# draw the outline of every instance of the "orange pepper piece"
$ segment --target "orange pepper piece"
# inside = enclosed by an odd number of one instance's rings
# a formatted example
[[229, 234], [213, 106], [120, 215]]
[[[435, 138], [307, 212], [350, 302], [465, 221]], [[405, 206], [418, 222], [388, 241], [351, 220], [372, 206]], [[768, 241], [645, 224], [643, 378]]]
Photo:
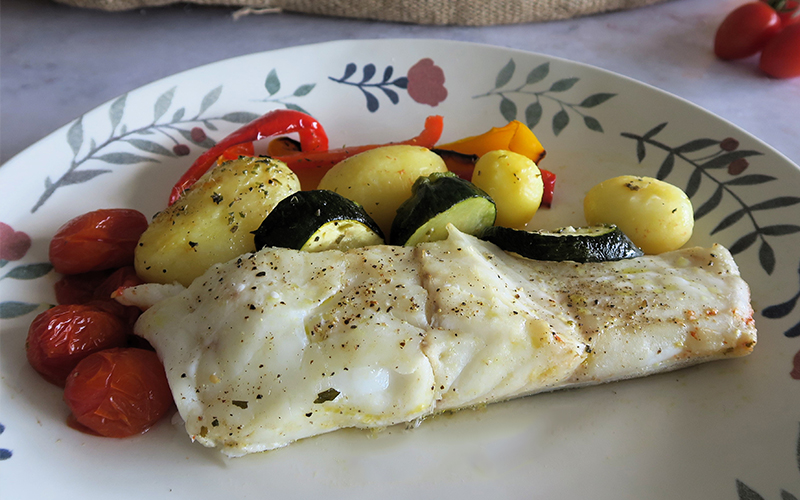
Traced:
[[464, 154], [481, 156], [489, 151], [500, 150], [509, 150], [523, 155], [533, 160], [537, 164], [546, 156], [546, 151], [538, 139], [528, 127], [521, 122], [515, 120], [502, 127], [494, 127], [484, 134], [465, 138], [451, 143], [437, 145], [437, 149], [448, 150]]

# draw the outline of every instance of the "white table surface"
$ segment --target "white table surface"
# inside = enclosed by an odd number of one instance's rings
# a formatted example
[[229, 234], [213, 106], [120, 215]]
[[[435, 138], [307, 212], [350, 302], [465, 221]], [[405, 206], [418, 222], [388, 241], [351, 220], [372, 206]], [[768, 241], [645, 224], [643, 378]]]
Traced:
[[675, 0], [643, 8], [546, 23], [483, 27], [422, 26], [289, 14], [251, 15], [233, 19], [237, 9], [182, 5], [114, 13], [73, 8], [43, 0], [2, 0], [0, 7], [0, 164], [79, 115], [132, 89], [183, 70], [238, 55], [286, 47], [341, 39], [424, 38], [470, 41], [527, 50], [583, 62], [643, 81], [693, 102], [749, 132], [800, 165], [800, 80], [772, 80], [757, 71], [757, 57], [733, 63], [715, 60], [711, 47], [717, 24], [742, 0]]

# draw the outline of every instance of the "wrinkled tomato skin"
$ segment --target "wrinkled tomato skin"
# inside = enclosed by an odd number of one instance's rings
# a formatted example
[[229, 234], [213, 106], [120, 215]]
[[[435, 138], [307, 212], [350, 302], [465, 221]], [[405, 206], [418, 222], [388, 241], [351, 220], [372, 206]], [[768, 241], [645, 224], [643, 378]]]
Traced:
[[759, 61], [759, 68], [768, 75], [778, 79], [800, 77], [800, 18], [784, 27], [777, 35], [770, 40], [764, 48]]
[[745, 58], [757, 54], [774, 35], [780, 31], [782, 24], [779, 15], [771, 6], [764, 2], [759, 1], [747, 3], [734, 10], [723, 20], [716, 33], [714, 41], [714, 52], [717, 57], [724, 60], [731, 60]]
[[114, 314], [88, 304], [86, 305], [58, 305], [38, 315], [30, 325], [26, 342], [26, 355], [30, 365], [48, 381], [59, 386], [64, 386], [67, 376], [81, 360], [95, 352], [109, 348], [125, 346], [132, 327]]
[[54, 287], [57, 303], [62, 305], [75, 304], [83, 304], [94, 299], [96, 291], [112, 274], [111, 270], [106, 270], [70, 275], [64, 275], [55, 283]]
[[64, 392], [64, 398], [77, 422], [101, 436], [120, 438], [141, 434], [151, 428], [172, 406], [172, 397], [163, 367], [155, 352], [133, 348], [105, 350], [92, 354], [80, 362], [68, 377]]
[[112, 298], [112, 294], [121, 288], [126, 288], [140, 285], [145, 282], [136, 274], [135, 267], [131, 265], [122, 267], [116, 270], [96, 287], [93, 298], [98, 299], [108, 299]]
[[77, 274], [116, 268], [133, 264], [135, 248], [141, 235], [148, 226], [146, 217], [138, 211], [129, 209], [103, 209], [84, 214], [69, 221], [59, 229], [51, 241], [49, 251], [50, 261], [57, 272], [64, 274]]

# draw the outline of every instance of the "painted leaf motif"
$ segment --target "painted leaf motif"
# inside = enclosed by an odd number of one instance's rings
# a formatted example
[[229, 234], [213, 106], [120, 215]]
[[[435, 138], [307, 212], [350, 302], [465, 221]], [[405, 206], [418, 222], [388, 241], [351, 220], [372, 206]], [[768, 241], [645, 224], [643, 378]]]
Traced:
[[391, 83], [401, 89], [406, 89], [408, 85], [408, 78], [406, 77], [401, 77], [396, 79]]
[[738, 254], [750, 247], [756, 240], [758, 236], [758, 231], [753, 231], [739, 238], [734, 244], [729, 247], [729, 251], [734, 255]]
[[617, 95], [613, 93], [597, 93], [589, 96], [584, 99], [578, 106], [586, 108], [591, 108], [601, 104]]
[[644, 134], [642, 139], [648, 140], [650, 139], [659, 133], [667, 126], [668, 122], [665, 122], [658, 125]]
[[757, 174], [748, 175], [737, 177], [725, 182], [726, 185], [754, 185], [766, 183], [777, 179], [774, 177], [769, 175]]
[[718, 207], [723, 197], [724, 190], [721, 184], [715, 191], [713, 195], [702, 205], [697, 209], [695, 210], [694, 217], [696, 221], [706, 215]]
[[753, 210], [762, 210], [780, 208], [791, 206], [800, 203], [800, 198], [796, 197], [787, 196], [785, 197], [780, 197], [764, 201], [751, 206], [750, 209]]
[[704, 149], [713, 145], [718, 145], [720, 141], [706, 138], [702, 138], [700, 139], [692, 140], [674, 149], [674, 152], [679, 153], [685, 153], [697, 151]]
[[119, 152], [115, 153], [110, 153], [97, 157], [96, 159], [104, 161], [108, 163], [119, 165], [127, 165], [148, 162], [159, 162], [156, 159], [125, 152]]
[[790, 493], [784, 490], [781, 490], [781, 500], [798, 500], [797, 497]]
[[147, 140], [133, 138], [135, 139], [129, 139], [126, 141], [138, 149], [148, 152], [162, 155], [172, 157], [176, 156], [172, 151], [155, 142]]
[[199, 115], [203, 114], [203, 112], [212, 106], [219, 98], [220, 94], [222, 94], [222, 85], [218, 86], [220, 87], [216, 87], [203, 97], [203, 99], [200, 103], [200, 111], [196, 112]]
[[367, 103], [367, 109], [371, 112], [376, 112], [379, 108], [379, 103], [377, 99], [374, 95], [367, 91], [362, 88], [362, 92], [364, 93]]
[[562, 92], [571, 89], [579, 80], [579, 78], [574, 77], [568, 78], [558, 80], [552, 84], [549, 90], [552, 92]]
[[588, 116], [584, 116], [584, 122], [587, 127], [591, 130], [599, 132], [603, 132], [602, 126], [598, 120], [592, 117]]
[[67, 141], [69, 145], [72, 150], [74, 155], [77, 155], [82, 145], [83, 141], [83, 133], [82, 120], [83, 116], [80, 116], [75, 122], [69, 129], [67, 133]]
[[495, 82], [495, 89], [500, 88], [504, 86], [510, 81], [514, 74], [516, 67], [516, 65], [513, 59], [510, 59], [508, 63], [500, 70], [496, 77]]
[[177, 87], [173, 87], [167, 91], [160, 96], [156, 101], [154, 105], [154, 122], [158, 121], [168, 110], [171, 106], [172, 100]]
[[122, 96], [115, 100], [112, 104], [109, 109], [109, 117], [113, 130], [120, 124], [123, 115], [126, 102], [127, 94], [123, 94]]
[[0, 304], [0, 319], [9, 319], [23, 316], [37, 309], [41, 304], [36, 304], [14, 301], [6, 301], [1, 303]]
[[7, 278], [21, 280], [30, 280], [39, 278], [49, 273], [53, 268], [52, 264], [48, 263], [41, 263], [24, 265], [16, 267], [3, 276], [3, 279]]
[[783, 303], [766, 307], [761, 312], [762, 316], [772, 319], [778, 319], [786, 316], [791, 313], [796, 305], [800, 295], [796, 295], [795, 297]]
[[780, 236], [784, 235], [793, 234], [800, 232], [800, 226], [792, 224], [779, 224], [763, 227], [760, 230], [761, 234], [772, 236]]
[[382, 80], [383, 83], [388, 83], [393, 73], [393, 66], [390, 65], [385, 68]]
[[212, 131], [217, 131], [218, 129], [218, 127], [211, 122], [207, 120], [204, 120], [203, 123], [204, 126], [208, 129]]
[[309, 114], [305, 109], [298, 105], [291, 103], [285, 103], [284, 105], [286, 109], [294, 110], [297, 111], [302, 112], [306, 114]]
[[788, 338], [800, 337], [800, 323], [798, 323], [785, 332], [784, 331], [784, 335]]
[[728, 228], [740, 220], [747, 212], [746, 208], [742, 208], [732, 213], [727, 216], [711, 231], [711, 235]]
[[656, 178], [660, 180], [665, 180], [669, 176], [673, 169], [675, 162], [675, 158], [674, 153], [670, 152], [664, 160], [661, 165], [657, 173]]
[[774, 270], [776, 262], [774, 251], [773, 249], [766, 240], [763, 240], [759, 249], [759, 261], [761, 266], [767, 274], [771, 274]]
[[275, 69], [273, 69], [269, 72], [265, 82], [265, 87], [270, 96], [274, 96], [278, 92], [280, 91], [281, 86], [279, 78]]
[[238, 123], [243, 124], [251, 122], [259, 116], [258, 114], [247, 112], [234, 112], [225, 114], [221, 118], [222, 120], [233, 123]]
[[756, 492], [741, 481], [737, 479], [736, 482], [736, 486], [739, 500], [764, 500], [764, 498]]
[[215, 103], [216, 103], [220, 96], [222, 91], [222, 84], [212, 90], [204, 96], [199, 109], [198, 115], [203, 113]]
[[354, 63], [348, 63], [345, 68], [344, 76], [340, 79], [342, 80], [346, 80], [352, 76], [356, 71], [358, 66]]
[[173, 115], [171, 121], [171, 123], [176, 123], [178, 122], [184, 117], [185, 113], [185, 108], [181, 106]]
[[517, 107], [515, 103], [509, 99], [503, 97], [500, 103], [500, 112], [504, 119], [508, 121], [512, 121], [516, 119], [517, 115]]
[[702, 177], [702, 170], [698, 169], [695, 169], [690, 176], [687, 185], [686, 189], [684, 190], [687, 197], [691, 199], [697, 192], [699, 188]]
[[549, 72], [549, 62], [546, 62], [532, 69], [528, 74], [526, 80], [526, 84], [534, 84], [539, 82], [543, 80], [548, 76]]
[[314, 88], [316, 84], [305, 84], [300, 86], [294, 91], [293, 95], [297, 97], [301, 97], [306, 95], [310, 93]]
[[736, 159], [763, 154], [759, 152], [750, 150], [739, 150], [730, 152], [717, 156], [702, 164], [699, 166], [705, 169], [712, 169], [725, 168]]
[[561, 132], [569, 123], [569, 116], [566, 111], [562, 109], [556, 113], [553, 117], [552, 122], [552, 127], [554, 135], [558, 136]]
[[361, 83], [365, 83], [372, 79], [376, 72], [376, 68], [374, 64], [369, 63], [364, 66], [362, 72], [362, 78]]
[[637, 140], [636, 147], [636, 151], [638, 162], [641, 163], [644, 159], [646, 155], [646, 149], [644, 141], [640, 139], [641, 140]]
[[542, 104], [538, 101], [532, 103], [526, 108], [525, 113], [525, 118], [527, 126], [532, 129], [538, 124], [541, 119], [543, 111]]
[[111, 170], [103, 169], [94, 169], [92, 170], [78, 170], [70, 172], [64, 175], [60, 181], [60, 185], [63, 186], [80, 184], [88, 181], [100, 175], [111, 172]]
[[398, 104], [399, 100], [399, 97], [397, 93], [391, 89], [382, 86], [379, 88], [383, 91], [393, 104]]

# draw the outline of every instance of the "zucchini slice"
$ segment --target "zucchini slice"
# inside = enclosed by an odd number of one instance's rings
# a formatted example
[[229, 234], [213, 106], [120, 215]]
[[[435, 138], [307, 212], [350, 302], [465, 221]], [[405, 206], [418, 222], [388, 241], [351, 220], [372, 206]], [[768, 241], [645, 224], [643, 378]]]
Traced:
[[344, 250], [372, 245], [384, 244], [384, 235], [376, 223], [359, 204], [334, 192], [325, 190], [298, 191], [280, 201], [264, 220], [258, 229], [253, 232], [256, 248], [260, 250], [265, 247], [279, 247], [314, 252], [333, 249]]
[[441, 240], [447, 238], [446, 224], [451, 223], [461, 231], [476, 236], [494, 224], [497, 212], [494, 202], [489, 195], [469, 182], [450, 172], [437, 172], [425, 177], [418, 178], [412, 187], [412, 196], [399, 207], [391, 228], [390, 243], [395, 245], [414, 246], [422, 242]]
[[506, 251], [513, 252], [529, 259], [549, 261], [573, 261], [581, 263], [623, 260], [643, 256], [643, 252], [615, 225], [598, 225], [586, 227], [565, 227], [550, 231], [541, 230], [532, 232], [497, 226], [489, 227], [480, 237], [485, 240], [495, 244]]

